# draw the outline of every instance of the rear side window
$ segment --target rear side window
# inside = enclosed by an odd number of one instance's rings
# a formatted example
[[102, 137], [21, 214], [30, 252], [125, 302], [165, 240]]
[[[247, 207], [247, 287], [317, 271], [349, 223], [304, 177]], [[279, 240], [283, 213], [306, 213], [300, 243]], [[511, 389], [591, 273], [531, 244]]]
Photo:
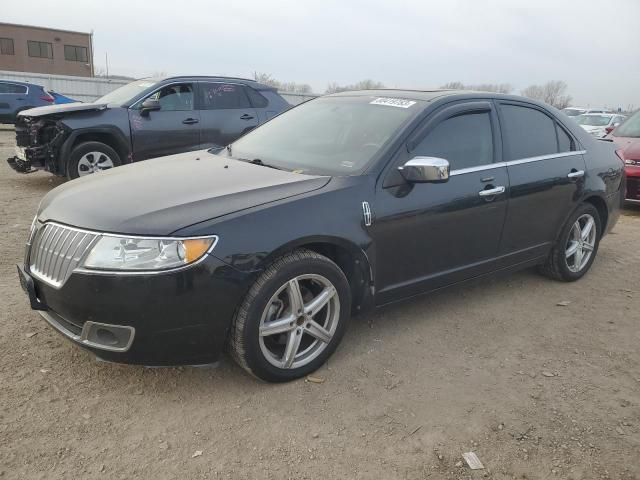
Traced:
[[490, 114], [487, 112], [459, 115], [445, 120], [439, 124], [424, 137], [411, 153], [415, 156], [429, 156], [442, 158], [448, 160], [452, 170], [456, 170], [493, 163], [493, 139]]
[[246, 87], [245, 91], [249, 97], [251, 104], [256, 108], [264, 108], [268, 106], [268, 100], [261, 94], [257, 91], [250, 87]]
[[0, 83], [0, 94], [27, 94], [27, 88], [26, 86], [8, 83]]
[[230, 109], [237, 109], [250, 108], [250, 104], [244, 87], [240, 85], [223, 83], [200, 83], [201, 109], [205, 110]]
[[569, 152], [574, 150], [574, 144], [573, 140], [569, 134], [560, 126], [557, 123], [556, 125], [558, 140], [558, 152]]
[[510, 105], [502, 105], [502, 127], [504, 142], [504, 154], [507, 161], [527, 158], [551, 154], [558, 152], [558, 144], [556, 134], [556, 125], [554, 120], [540, 111], [532, 108]]

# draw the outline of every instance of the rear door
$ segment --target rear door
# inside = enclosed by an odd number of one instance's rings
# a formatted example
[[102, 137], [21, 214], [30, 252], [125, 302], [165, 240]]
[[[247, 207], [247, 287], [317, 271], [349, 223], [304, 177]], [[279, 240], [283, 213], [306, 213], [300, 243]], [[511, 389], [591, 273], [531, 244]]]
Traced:
[[0, 121], [7, 122], [14, 122], [15, 114], [20, 110], [29, 106], [27, 100], [28, 90], [27, 86], [15, 84], [8, 82], [0, 82]]
[[[133, 160], [140, 160], [173, 154], [198, 149], [200, 136], [200, 116], [194, 105], [195, 100], [194, 85], [189, 82], [165, 85], [129, 109], [129, 116], [133, 146]], [[153, 111], [141, 114], [140, 107], [145, 99], [154, 99], [159, 101], [161, 108], [157, 111]]]
[[578, 150], [577, 140], [547, 111], [535, 105], [517, 102], [498, 102], [503, 142], [503, 150], [510, 181], [509, 205], [500, 250], [502, 255], [510, 255], [512, 264], [546, 255], [566, 218], [578, 205], [584, 188], [585, 164], [582, 151]]
[[232, 83], [216, 82], [199, 82], [198, 107], [200, 111], [201, 122], [200, 139], [201, 148], [206, 148], [226, 146], [248, 131], [256, 127], [260, 122], [256, 111], [251, 104], [244, 85]]

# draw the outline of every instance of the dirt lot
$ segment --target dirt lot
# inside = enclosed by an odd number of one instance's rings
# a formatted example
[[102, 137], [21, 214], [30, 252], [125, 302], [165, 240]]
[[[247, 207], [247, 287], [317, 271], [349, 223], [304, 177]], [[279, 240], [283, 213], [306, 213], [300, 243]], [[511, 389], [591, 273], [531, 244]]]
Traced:
[[[334, 478], [405, 479], [511, 478], [636, 479], [640, 477], [640, 209], [627, 210], [613, 233], [603, 243], [591, 273], [575, 284], [555, 283], [528, 272], [456, 288], [356, 318], [336, 355], [317, 374], [326, 380], [320, 384], [299, 381], [283, 385], [266, 385], [250, 378], [226, 358], [218, 368], [149, 369], [100, 363], [55, 333], [29, 307], [19, 286], [14, 265], [21, 261], [28, 227], [41, 196], [62, 181], [47, 174], [17, 175], [3, 161], [13, 150], [13, 132], [0, 130], [0, 341], [0, 478], [18, 479], [245, 478], [301, 479]], [[460, 462], [462, 452], [475, 451], [487, 469], [472, 471]]]

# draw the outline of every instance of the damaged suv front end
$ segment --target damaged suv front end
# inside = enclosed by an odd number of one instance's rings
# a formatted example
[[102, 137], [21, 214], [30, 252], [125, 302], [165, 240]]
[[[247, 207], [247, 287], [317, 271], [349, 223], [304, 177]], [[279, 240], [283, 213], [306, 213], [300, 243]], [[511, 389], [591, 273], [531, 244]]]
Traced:
[[65, 175], [65, 167], [64, 156], [71, 148], [70, 140], [77, 137], [75, 127], [75, 120], [81, 118], [85, 121], [90, 116], [100, 115], [108, 108], [106, 104], [83, 104], [77, 103], [43, 107], [23, 111], [18, 114], [15, 127], [16, 135], [16, 148], [15, 155], [7, 159], [10, 166], [19, 173], [28, 173], [40, 170], [45, 170], [55, 174]]

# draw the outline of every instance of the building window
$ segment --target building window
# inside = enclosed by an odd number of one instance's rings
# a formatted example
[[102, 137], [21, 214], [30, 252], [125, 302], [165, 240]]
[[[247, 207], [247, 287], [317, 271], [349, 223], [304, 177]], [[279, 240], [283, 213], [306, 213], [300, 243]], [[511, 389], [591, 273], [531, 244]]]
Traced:
[[69, 45], [65, 45], [64, 48], [65, 59], [69, 61], [74, 61], [87, 63], [88, 61], [87, 47]]
[[53, 57], [52, 45], [51, 43], [35, 41], [28, 41], [28, 55], [31, 57], [43, 58], [47, 58], [52, 59]]
[[14, 55], [14, 43], [13, 39], [9, 38], [0, 38], [0, 54], [5, 55]]

